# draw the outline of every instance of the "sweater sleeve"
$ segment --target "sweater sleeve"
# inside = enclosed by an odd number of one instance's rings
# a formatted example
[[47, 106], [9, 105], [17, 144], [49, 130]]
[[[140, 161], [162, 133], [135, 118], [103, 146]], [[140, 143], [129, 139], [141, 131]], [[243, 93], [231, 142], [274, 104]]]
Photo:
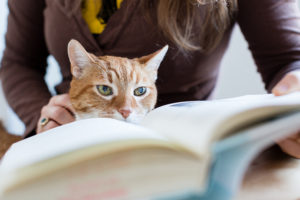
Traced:
[[238, 0], [239, 12], [238, 10], [237, 20], [243, 34], [248, 42], [251, 51], [259, 71], [265, 84], [266, 89], [270, 91], [285, 74], [289, 72], [300, 68], [300, 17], [297, 2], [296, 0]]
[[51, 95], [45, 82], [44, 77], [46, 69], [48, 53], [44, 37], [43, 12], [45, 8], [45, 2], [42, 0], [8, 0], [9, 12], [6, 38], [6, 45], [1, 64], [0, 75], [4, 92], [9, 104], [25, 124], [26, 128], [24, 135], [26, 136], [34, 131], [39, 118], [41, 109], [48, 101]]

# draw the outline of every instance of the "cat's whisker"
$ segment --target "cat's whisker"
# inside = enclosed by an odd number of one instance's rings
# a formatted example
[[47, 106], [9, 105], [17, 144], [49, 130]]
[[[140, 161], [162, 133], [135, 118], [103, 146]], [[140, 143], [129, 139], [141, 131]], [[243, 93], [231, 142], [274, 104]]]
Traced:
[[[113, 56], [102, 56], [98, 57], [90, 53], [86, 52], [84, 48], [79, 42], [72, 40], [68, 46], [68, 53], [72, 67], [71, 68], [73, 77], [69, 93], [72, 104], [75, 110], [76, 119], [82, 119], [99, 117], [110, 118], [135, 123], [141, 120], [149, 111], [153, 109], [157, 98], [157, 92], [155, 84], [158, 68], [167, 50], [167, 46], [156, 52], [139, 58], [131, 59]], [[103, 91], [96, 89], [99, 84], [109, 87], [112, 92]], [[130, 111], [129, 115], [117, 111], [124, 109], [130, 107]], [[138, 88], [146, 88], [145, 92], [143, 92]]]

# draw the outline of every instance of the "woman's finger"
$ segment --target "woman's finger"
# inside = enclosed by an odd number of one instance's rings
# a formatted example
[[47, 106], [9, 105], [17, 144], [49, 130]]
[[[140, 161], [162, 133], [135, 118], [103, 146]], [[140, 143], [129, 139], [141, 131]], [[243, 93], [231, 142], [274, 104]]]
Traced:
[[297, 71], [293, 71], [285, 75], [275, 86], [272, 90], [272, 93], [277, 96], [285, 95], [286, 94], [297, 91], [300, 91], [300, 70], [295, 70]]
[[68, 94], [61, 94], [63, 95], [58, 95], [51, 98], [48, 104], [42, 108], [41, 112], [41, 116], [38, 122], [36, 131], [39, 133], [50, 129], [58, 126], [72, 122], [75, 120], [74, 114], [74, 110], [71, 104], [71, 102]]
[[72, 105], [68, 94], [61, 94], [63, 95], [58, 95], [51, 98], [48, 105], [52, 105], [64, 107], [69, 110], [72, 114], [75, 112]]
[[41, 115], [42, 116], [45, 118], [48, 118], [54, 121], [58, 124], [60, 125], [72, 122], [76, 119], [74, 117], [66, 108], [58, 106], [48, 105], [49, 106], [44, 106], [42, 110]]
[[278, 144], [282, 150], [283, 151], [288, 154], [296, 158], [300, 159], [300, 145], [298, 141], [297, 140], [288, 138], [288, 139], [283, 140], [279, 142], [278, 143]]
[[50, 119], [49, 118], [49, 122], [45, 125], [43, 126], [39, 125], [39, 127], [37, 133], [40, 133], [51, 129], [59, 126], [59, 124], [58, 124], [54, 121]]
[[[300, 91], [300, 70], [295, 70], [285, 75], [275, 86], [272, 90], [272, 92], [275, 96], [279, 96], [291, 93], [296, 91]], [[283, 151], [292, 156], [296, 158], [300, 158], [300, 146], [299, 133], [296, 133], [278, 142], [277, 143]]]

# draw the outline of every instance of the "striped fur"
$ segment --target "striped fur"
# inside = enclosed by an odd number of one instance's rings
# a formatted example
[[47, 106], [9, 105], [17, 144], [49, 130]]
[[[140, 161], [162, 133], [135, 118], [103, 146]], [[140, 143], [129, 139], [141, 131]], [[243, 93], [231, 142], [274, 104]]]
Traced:
[[7, 133], [5, 129], [4, 128], [0, 122], [0, 160], [2, 157], [8, 149], [12, 144], [21, 140], [22, 138], [21, 136], [17, 136]]
[[[113, 56], [105, 56], [97, 57], [86, 52], [82, 46], [76, 41], [72, 40], [69, 44], [68, 51], [71, 64], [71, 69], [73, 76], [69, 93], [72, 104], [76, 112], [76, 119], [81, 119], [99, 117], [112, 118], [136, 123], [140, 121], [145, 115], [147, 113], [154, 108], [157, 97], [157, 90], [155, 84], [158, 68], [167, 50], [167, 47], [150, 55], [139, 58], [131, 59]], [[113, 90], [113, 94], [109, 96], [101, 95], [97, 89], [97, 85], [105, 85], [111, 87]], [[134, 96], [134, 90], [139, 87], [147, 87], [147, 92], [141, 96]], [[124, 116], [122, 112], [124, 110], [130, 112], [129, 116]]]

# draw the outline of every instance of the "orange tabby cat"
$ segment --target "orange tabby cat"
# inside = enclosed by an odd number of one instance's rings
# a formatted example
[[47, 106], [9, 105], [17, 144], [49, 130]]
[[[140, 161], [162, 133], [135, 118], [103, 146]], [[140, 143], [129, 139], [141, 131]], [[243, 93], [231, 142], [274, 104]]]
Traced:
[[112, 118], [136, 123], [142, 119], [146, 113], [153, 109], [155, 105], [157, 97], [157, 92], [155, 84], [158, 68], [166, 53], [169, 46], [167, 46], [152, 54], [139, 58], [131, 59], [113, 56], [103, 56], [97, 57], [93, 54], [87, 53], [80, 43], [75, 40], [70, 40], [68, 47], [68, 53], [71, 64], [71, 70], [73, 77], [69, 93], [72, 104], [75, 110], [76, 120], [88, 118], [99, 117]]
[[10, 146], [14, 143], [21, 140], [22, 138], [22, 137], [14, 135], [7, 133], [2, 124], [0, 120], [0, 160]]

